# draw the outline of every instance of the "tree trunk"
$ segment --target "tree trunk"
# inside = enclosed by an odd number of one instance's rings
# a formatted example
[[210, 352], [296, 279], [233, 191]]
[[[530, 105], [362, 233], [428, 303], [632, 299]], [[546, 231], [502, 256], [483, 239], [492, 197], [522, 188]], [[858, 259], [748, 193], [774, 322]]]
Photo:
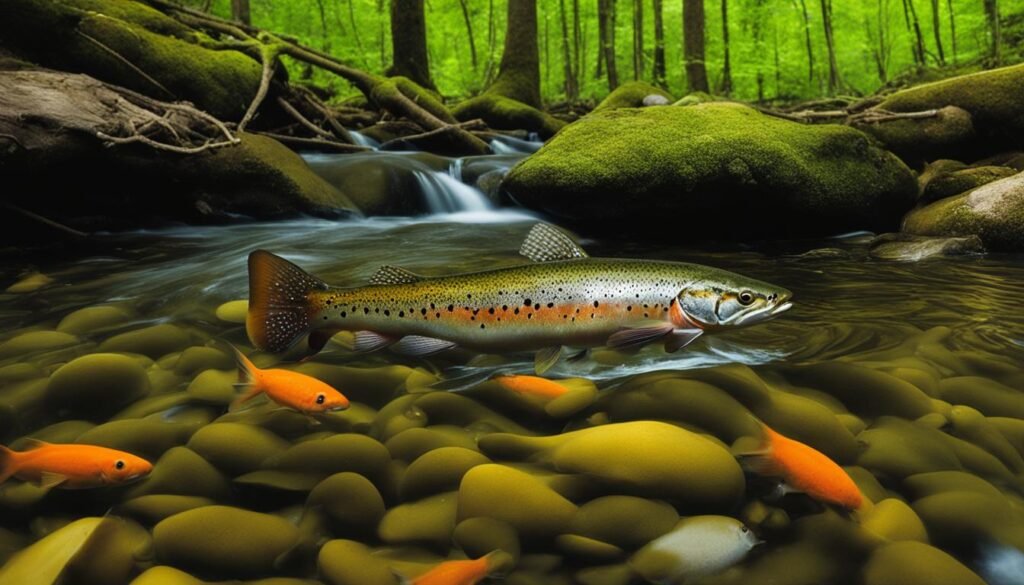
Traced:
[[251, 25], [250, 3], [249, 0], [231, 0], [231, 7], [232, 19], [247, 25]]
[[494, 0], [488, 0], [488, 52], [487, 65], [485, 73], [485, 86], [490, 85], [493, 80], [495, 68], [494, 58], [496, 42], [496, 27], [494, 11]]
[[989, 28], [990, 36], [990, 43], [989, 58], [991, 66], [999, 66], [1002, 60], [1001, 47], [1001, 29], [1000, 24], [998, 0], [984, 0], [984, 8]]
[[915, 63], [919, 69], [923, 68], [925, 64], [925, 55], [923, 37], [913, 0], [903, 0], [904, 14], [908, 29], [913, 31], [914, 35], [914, 41], [912, 48]]
[[665, 54], [665, 45], [663, 19], [663, 0], [653, 0], [653, 11], [654, 25], [655, 43], [653, 67], [653, 79], [655, 84], [663, 89], [667, 88]]
[[836, 60], [833, 36], [832, 25], [831, 0], [821, 0], [821, 6], [826, 43], [829, 60], [829, 72], [828, 85], [829, 93], [834, 95], [839, 88], [840, 82], [838, 68]]
[[393, 53], [392, 58], [393, 64], [387, 74], [391, 76], [400, 75], [408, 78], [424, 88], [435, 89], [430, 74], [426, 38], [426, 27], [424, 11], [424, 0], [390, 0], [391, 37]]
[[633, 11], [633, 66], [634, 80], [639, 80], [643, 78], [644, 69], [643, 60], [643, 0], [634, 0]]
[[504, 49], [498, 75], [491, 87], [488, 91], [510, 98], [539, 109], [542, 104], [540, 93], [539, 55], [537, 36], [536, 0], [508, 0], [507, 25]]
[[353, 0], [347, 0], [350, 25], [353, 31], [354, 38], [358, 52], [358, 56], [364, 68], [368, 68], [368, 63], [366, 58], [366, 54], [363, 47], [359, 33], [359, 29], [356, 23], [353, 4]]
[[584, 38], [581, 32], [581, 26], [579, 4], [579, 0], [572, 0], [573, 20], [573, 67], [574, 75], [577, 81], [577, 86], [579, 85], [579, 81], [583, 76], [582, 58], [583, 54], [583, 48], [581, 44]]
[[705, 63], [705, 40], [704, 33], [705, 29], [703, 0], [683, 0], [683, 25], [684, 47], [684, 60], [689, 92], [709, 92], [709, 88]]
[[565, 0], [559, 0], [560, 15], [562, 34], [563, 66], [564, 76], [564, 88], [567, 101], [572, 102], [576, 101], [578, 97], [578, 90], [573, 65], [572, 52], [570, 46], [570, 38], [568, 30], [567, 17], [565, 7]]
[[724, 58], [723, 69], [723, 73], [721, 85], [721, 93], [725, 96], [730, 96], [732, 92], [732, 80], [730, 55], [729, 32], [728, 15], [727, 0], [721, 0], [722, 27], [723, 45]]
[[460, 0], [460, 5], [467, 31], [469, 45], [471, 56], [471, 63], [474, 70], [476, 70], [478, 64], [474, 36], [471, 19], [468, 11], [467, 0]]
[[605, 47], [605, 39], [607, 14], [604, 8], [605, 0], [597, 0], [598, 10], [598, 55], [595, 75], [595, 79], [601, 78], [604, 72], [605, 54], [604, 45]]
[[603, 44], [602, 49], [604, 53], [604, 58], [610, 92], [618, 87], [619, 83], [617, 72], [616, 54], [615, 50], [616, 0], [599, 0], [599, 12], [605, 14], [604, 23]]
[[[755, 0], [753, 10], [752, 34], [754, 45], [754, 53], [759, 56], [764, 54], [763, 26], [765, 17], [763, 9], [764, 0]], [[757, 102], [763, 102], [765, 98], [764, 85], [764, 73], [762, 69], [762, 59], [757, 58], [756, 72]]]
[[955, 66], [958, 60], [957, 53], [957, 40], [955, 24], [955, 18], [953, 4], [953, 0], [947, 0], [947, 7], [949, 18], [951, 34], [952, 55], [953, 63]]
[[931, 0], [932, 24], [938, 56], [939, 65], [945, 65], [945, 56], [942, 41], [940, 17], [940, 0]]
[[805, 0], [800, 0], [800, 6], [802, 10], [802, 14], [804, 23], [806, 48], [808, 56], [809, 74], [808, 81], [813, 83], [815, 68], [813, 46], [811, 36], [811, 28], [808, 11]]

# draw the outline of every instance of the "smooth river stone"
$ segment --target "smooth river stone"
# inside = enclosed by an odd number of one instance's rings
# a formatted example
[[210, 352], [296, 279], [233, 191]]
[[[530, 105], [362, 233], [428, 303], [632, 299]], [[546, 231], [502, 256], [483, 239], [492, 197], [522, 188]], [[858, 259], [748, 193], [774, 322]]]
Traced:
[[100, 346], [100, 351], [107, 352], [124, 352], [141, 354], [156, 359], [173, 352], [182, 350], [191, 344], [191, 338], [189, 334], [178, 326], [164, 323], [116, 335], [105, 340]]
[[314, 487], [308, 496], [306, 504], [311, 507], [320, 506], [334, 524], [335, 530], [344, 533], [366, 534], [376, 529], [386, 511], [383, 498], [375, 486], [366, 478], [355, 473], [343, 472], [328, 477]]
[[201, 371], [209, 369], [231, 370], [236, 367], [234, 357], [217, 348], [204, 346], [193, 346], [182, 351], [175, 361], [173, 368], [178, 375], [190, 377]]
[[0, 569], [0, 583], [43, 585], [53, 585], [59, 582], [61, 575], [68, 565], [84, 547], [102, 524], [111, 520], [95, 517], [89, 517], [76, 520], [48, 535], [12, 556]]
[[392, 457], [410, 463], [432, 450], [448, 447], [455, 447], [478, 451], [477, 445], [473, 436], [462, 428], [449, 425], [440, 425], [428, 428], [413, 428], [407, 429], [391, 437], [385, 444]]
[[962, 466], [956, 455], [938, 434], [943, 432], [891, 417], [882, 417], [870, 428], [859, 434], [857, 439], [867, 446], [858, 459], [858, 464], [874, 473], [898, 479], [921, 473], [936, 471], [961, 470]]
[[970, 492], [997, 497], [1002, 497], [1002, 493], [997, 488], [987, 481], [975, 475], [960, 471], [939, 471], [913, 475], [906, 478], [903, 483], [904, 489], [911, 498], [918, 499], [946, 492]]
[[443, 392], [430, 392], [422, 395], [415, 401], [415, 406], [425, 412], [429, 425], [447, 424], [466, 428], [470, 430], [486, 432], [499, 432], [514, 433], [520, 435], [532, 435], [533, 432], [501, 414], [484, 406], [469, 398], [455, 393]]
[[64, 348], [75, 345], [80, 342], [79, 338], [72, 334], [56, 331], [30, 331], [15, 336], [0, 344], [0, 359], [27, 354]]
[[577, 511], [576, 506], [536, 478], [522, 471], [498, 464], [485, 464], [470, 469], [464, 476], [458, 492], [458, 519], [463, 520], [476, 517], [489, 517], [509, 523], [524, 539], [532, 538], [549, 539], [567, 531], [569, 524]]
[[286, 556], [299, 542], [299, 531], [293, 524], [279, 517], [225, 506], [208, 506], [187, 511], [168, 518], [156, 525], [153, 531], [154, 544], [157, 558], [162, 562], [192, 570], [220, 574], [231, 577], [256, 576], [273, 572], [284, 561]]
[[459, 447], [442, 447], [425, 453], [410, 464], [403, 475], [398, 485], [398, 494], [404, 502], [447, 491], [457, 490], [464, 474], [475, 466], [491, 463], [489, 459], [477, 451]]
[[219, 469], [230, 475], [235, 476], [260, 469], [262, 465], [267, 459], [284, 453], [290, 446], [288, 442], [269, 431], [257, 426], [226, 422], [209, 424], [195, 432], [188, 441], [187, 446]]
[[207, 585], [207, 582], [200, 580], [185, 572], [175, 568], [166, 566], [156, 566], [147, 570], [133, 580], [129, 585]]
[[495, 550], [500, 550], [506, 552], [515, 560], [519, 558], [521, 550], [518, 533], [509, 523], [489, 517], [476, 517], [463, 520], [456, 525], [453, 535], [453, 539], [469, 558], [479, 558]]
[[118, 513], [132, 517], [148, 524], [155, 524], [166, 518], [192, 509], [214, 505], [214, 501], [208, 498], [193, 496], [167, 495], [151, 495], [135, 498], [118, 505]]
[[809, 445], [841, 464], [850, 463], [855, 459], [860, 450], [855, 437], [842, 423], [834, 412], [820, 402], [807, 397], [776, 390], [771, 391], [772, 400], [769, 408], [756, 410], [755, 414], [763, 421], [777, 431], [789, 437]]
[[391, 459], [388, 450], [379, 442], [369, 437], [355, 434], [342, 434], [320, 439], [312, 439], [295, 444], [283, 453], [267, 460], [264, 464], [265, 469], [302, 472], [326, 477], [333, 474], [347, 471], [357, 473], [373, 481], [378, 481], [384, 474]]
[[952, 403], [967, 405], [976, 409], [986, 416], [1005, 417], [1024, 419], [1024, 400], [1022, 400], [1020, 391], [987, 378], [968, 376], [945, 378], [940, 383], [940, 392], [943, 399]]
[[205, 497], [218, 501], [227, 500], [231, 494], [231, 485], [221, 472], [196, 453], [184, 447], [174, 447], [166, 452], [155, 464], [152, 472], [146, 480], [131, 488], [126, 495], [126, 499], [157, 494], [184, 495]]
[[613, 495], [597, 498], [582, 505], [570, 525], [569, 532], [616, 545], [622, 549], [634, 550], [667, 533], [675, 526], [679, 519], [679, 515], [673, 507], [663, 502], [628, 496]]
[[54, 282], [54, 279], [42, 273], [37, 272], [33, 272], [22, 277], [16, 282], [6, 288], [4, 292], [15, 294], [23, 294], [33, 292]]
[[138, 360], [128, 356], [110, 353], [98, 353], [79, 357], [56, 370], [50, 378], [46, 391], [46, 403], [56, 412], [65, 410], [93, 417], [103, 417], [115, 413], [123, 406], [142, 397], [150, 390], [150, 383], [145, 370]]
[[509, 434], [494, 434], [481, 437], [479, 444], [485, 453], [499, 459], [530, 459], [563, 473], [580, 473], [622, 492], [643, 497], [668, 499], [694, 509], [729, 509], [738, 502], [745, 489], [744, 475], [734, 456], [721, 445], [701, 435], [661, 422], [638, 421], [599, 426], [548, 437], [526, 437]]
[[215, 311], [215, 316], [220, 320], [227, 323], [241, 324], [245, 324], [248, 311], [248, 300], [243, 299], [226, 302], [218, 306]]
[[99, 425], [85, 432], [76, 439], [76, 443], [102, 446], [128, 452], [155, 461], [171, 448], [185, 444], [200, 425], [165, 422], [158, 416], [154, 418], [130, 419], [113, 421]]
[[999, 430], [991, 421], [974, 408], [962, 405], [958, 405], [951, 408], [950, 419], [952, 426], [951, 433], [976, 445], [995, 456], [1012, 471], [1019, 473], [1024, 470], [1024, 459], [1014, 446]]
[[949, 491], [925, 497], [912, 503], [913, 508], [923, 521], [933, 542], [938, 546], [971, 554], [979, 542], [994, 542], [1024, 550], [1024, 511], [1004, 496], [962, 491]]
[[62, 332], [77, 335], [83, 335], [110, 328], [127, 322], [132, 318], [132, 314], [127, 310], [118, 306], [106, 305], [99, 305], [79, 309], [65, 316], [59, 323], [56, 329]]
[[871, 557], [864, 568], [864, 585], [904, 585], [915, 583], [934, 585], [986, 585], [982, 579], [950, 555], [936, 548], [920, 542], [906, 541], [893, 543], [879, 548]]
[[462, 497], [456, 492], [449, 492], [428, 497], [415, 502], [398, 505], [388, 510], [381, 520], [378, 529], [378, 535], [383, 542], [392, 545], [426, 544], [445, 551], [449, 548], [456, 522], [456, 514]]
[[759, 429], [749, 410], [724, 391], [707, 383], [689, 379], [665, 379], [642, 385], [635, 385], [615, 391], [600, 402], [598, 407], [607, 412], [610, 419], [615, 422], [654, 419], [675, 421], [703, 429], [726, 443], [731, 443], [741, 436], [757, 436]]
[[787, 372], [787, 376], [798, 384], [818, 389], [838, 398], [850, 411], [863, 416], [893, 415], [908, 419], [914, 419], [931, 412], [930, 397], [917, 387], [901, 379], [883, 372], [847, 363], [837, 362], [825, 362], [810, 366], [795, 368]]
[[909, 540], [928, 543], [928, 533], [921, 519], [907, 503], [895, 498], [888, 498], [877, 503], [866, 513], [862, 515], [861, 524], [864, 529], [883, 538], [893, 541], [902, 541]]
[[152, 557], [152, 539], [148, 531], [133, 520], [108, 516], [96, 529], [78, 553], [68, 564], [62, 577], [62, 582], [80, 585], [103, 585], [126, 582], [131, 574], [137, 572], [139, 564], [148, 563]]
[[331, 540], [322, 547], [319, 553], [317, 562], [319, 575], [330, 585], [399, 585], [398, 579], [392, 571], [387, 562], [371, 553], [370, 549], [361, 543], [349, 540]]

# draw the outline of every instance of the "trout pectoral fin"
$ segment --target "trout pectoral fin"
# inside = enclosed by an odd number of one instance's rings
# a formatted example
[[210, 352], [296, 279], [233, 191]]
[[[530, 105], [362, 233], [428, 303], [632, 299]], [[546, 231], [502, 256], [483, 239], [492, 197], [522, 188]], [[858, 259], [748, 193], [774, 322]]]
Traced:
[[363, 331], [355, 332], [355, 339], [353, 345], [353, 351], [360, 353], [369, 353], [392, 345], [396, 341], [392, 338], [372, 331]]
[[554, 346], [542, 349], [536, 352], [534, 362], [535, 371], [537, 375], [541, 375], [557, 363], [561, 356], [563, 351], [563, 346]]
[[426, 356], [456, 347], [456, 343], [446, 340], [416, 335], [407, 335], [391, 346], [391, 350], [400, 354], [417, 357]]
[[697, 339], [703, 334], [703, 330], [694, 328], [696, 329], [674, 329], [664, 344], [664, 348], [668, 353], [673, 353], [685, 347]]
[[607, 341], [607, 347], [614, 349], [619, 349], [633, 347], [643, 345], [660, 339], [671, 333], [674, 329], [674, 324], [666, 322], [656, 325], [627, 328], [612, 334]]

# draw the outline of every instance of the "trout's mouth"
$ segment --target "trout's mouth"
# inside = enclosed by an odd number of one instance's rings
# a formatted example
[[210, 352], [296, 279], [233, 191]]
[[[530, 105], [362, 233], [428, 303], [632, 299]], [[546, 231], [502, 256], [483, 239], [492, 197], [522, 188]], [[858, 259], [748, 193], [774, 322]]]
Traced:
[[790, 300], [793, 294], [788, 291], [779, 292], [777, 298], [771, 302], [739, 315], [729, 325], [738, 326], [750, 325], [769, 320], [786, 311], [792, 308], [793, 304]]

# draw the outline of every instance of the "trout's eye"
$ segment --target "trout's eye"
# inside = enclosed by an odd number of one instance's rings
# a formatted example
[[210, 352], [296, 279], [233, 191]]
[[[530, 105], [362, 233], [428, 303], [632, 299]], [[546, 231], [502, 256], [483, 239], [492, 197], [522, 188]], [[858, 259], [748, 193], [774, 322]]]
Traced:
[[323, 394], [318, 394], [316, 398], [316, 404], [320, 405], [324, 404], [325, 400], [325, 395]]
[[754, 295], [749, 291], [742, 291], [738, 296], [738, 300], [743, 306], [750, 305], [754, 300]]
[[120, 470], [121, 470], [125, 467], [125, 463], [123, 460], [119, 460], [115, 462], [115, 469]]

